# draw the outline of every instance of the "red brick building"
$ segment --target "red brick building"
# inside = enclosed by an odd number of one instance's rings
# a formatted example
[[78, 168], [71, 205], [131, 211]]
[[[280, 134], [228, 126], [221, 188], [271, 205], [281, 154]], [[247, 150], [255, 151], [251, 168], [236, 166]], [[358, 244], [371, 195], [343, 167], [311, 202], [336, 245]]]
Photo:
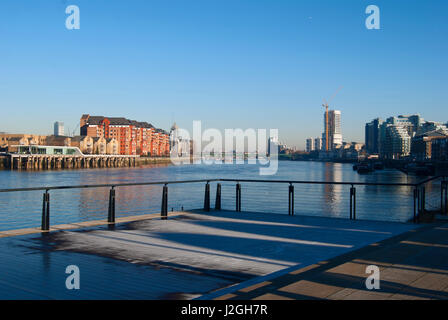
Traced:
[[146, 122], [140, 122], [120, 117], [91, 116], [85, 113], [81, 118], [80, 123], [80, 133], [82, 136], [103, 137], [107, 139], [114, 138], [119, 142], [120, 155], [164, 156], [169, 156], [169, 134], [163, 130], [155, 128], [150, 124]]

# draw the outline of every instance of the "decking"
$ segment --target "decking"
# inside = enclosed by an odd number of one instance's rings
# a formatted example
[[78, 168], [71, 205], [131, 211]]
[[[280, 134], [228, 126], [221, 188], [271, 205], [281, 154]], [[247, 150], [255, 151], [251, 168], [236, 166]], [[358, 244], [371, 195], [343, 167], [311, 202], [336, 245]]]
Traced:
[[[160, 214], [126, 218], [112, 226], [105, 221], [97, 221], [80, 224], [53, 226], [53, 231], [41, 233], [38, 229], [15, 231], [10, 231], [0, 239], [0, 299], [189, 299], [200, 298], [215, 299], [248, 287], [257, 286], [301, 269], [339, 256], [412, 230], [418, 230], [421, 226], [408, 224], [280, 215], [276, 214], [218, 211], [204, 212], [199, 211], [170, 213], [168, 220], [160, 220]], [[65, 286], [65, 268], [69, 265], [78, 265], [81, 275], [81, 289], [68, 291]]]

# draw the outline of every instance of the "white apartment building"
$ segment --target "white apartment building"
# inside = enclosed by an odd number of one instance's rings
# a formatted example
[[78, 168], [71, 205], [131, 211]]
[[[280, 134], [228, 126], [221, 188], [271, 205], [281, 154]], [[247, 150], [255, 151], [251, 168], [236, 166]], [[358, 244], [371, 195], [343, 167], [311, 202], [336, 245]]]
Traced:
[[314, 144], [313, 142], [313, 138], [310, 138], [306, 139], [306, 152], [310, 152], [315, 150]]
[[314, 141], [314, 150], [318, 151], [322, 150], [323, 144], [323, 139], [321, 138], [315, 138]]
[[64, 123], [62, 122], [58, 122], [58, 121], [54, 123], [54, 136], [64, 136]]

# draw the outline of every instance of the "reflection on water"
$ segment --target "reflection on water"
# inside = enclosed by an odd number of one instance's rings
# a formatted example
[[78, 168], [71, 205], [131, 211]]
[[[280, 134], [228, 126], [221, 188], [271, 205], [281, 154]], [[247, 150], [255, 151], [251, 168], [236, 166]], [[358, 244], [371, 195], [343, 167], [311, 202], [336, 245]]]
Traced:
[[[165, 165], [150, 165], [134, 168], [115, 168], [49, 171], [0, 171], [0, 188], [10, 188], [67, 185], [104, 184], [136, 182], [187, 180], [192, 179], [232, 178], [319, 181], [381, 182], [413, 183], [419, 179], [394, 170], [383, 170], [362, 176], [353, 171], [351, 164], [340, 164], [316, 162], [300, 162], [280, 161], [277, 175], [267, 177], [258, 175], [259, 167], [254, 165], [216, 165], [212, 166], [198, 165], [179, 166]], [[412, 187], [357, 186], [357, 217], [361, 219], [369, 219], [407, 221], [413, 213]], [[56, 190], [51, 192], [51, 224], [58, 224], [100, 219], [105, 219], [107, 215], [109, 188], [104, 188], [92, 189]], [[296, 215], [315, 215], [347, 218], [349, 214], [349, 186], [332, 185], [295, 184], [295, 201]], [[42, 192], [0, 193], [0, 230], [28, 227], [36, 227], [40, 225]], [[242, 183], [242, 211], [265, 211], [275, 213], [288, 214], [288, 184]], [[116, 192], [116, 208], [117, 216], [133, 215], [160, 212], [162, 187], [157, 185], [147, 186], [119, 187]], [[203, 206], [204, 196], [204, 184], [189, 184], [169, 185], [168, 210], [195, 209]], [[235, 183], [222, 183], [222, 203], [223, 209], [235, 210]], [[439, 185], [427, 185], [427, 195], [440, 193]], [[216, 184], [211, 184], [211, 202], [213, 208], [215, 196]]]
[[[323, 207], [323, 211], [332, 209], [335, 204], [340, 204], [341, 200], [340, 194], [341, 190], [341, 185], [324, 185], [324, 189], [325, 201], [326, 206]], [[324, 181], [342, 181], [342, 175], [341, 164], [335, 163], [336, 164], [328, 163], [324, 163], [324, 175], [325, 177]]]

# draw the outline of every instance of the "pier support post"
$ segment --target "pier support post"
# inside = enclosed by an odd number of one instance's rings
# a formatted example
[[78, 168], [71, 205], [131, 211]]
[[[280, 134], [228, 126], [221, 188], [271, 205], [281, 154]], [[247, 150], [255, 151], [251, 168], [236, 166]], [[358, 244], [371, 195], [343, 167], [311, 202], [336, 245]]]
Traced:
[[289, 187], [288, 211], [288, 215], [294, 216], [294, 188], [293, 184], [290, 184]]
[[219, 183], [217, 184], [216, 195], [215, 206], [215, 210], [221, 210], [221, 184]]
[[46, 191], [43, 195], [42, 217], [42, 219], [41, 230], [46, 231], [48, 231], [50, 228], [50, 195], [47, 189]]
[[110, 190], [109, 196], [109, 200], [108, 217], [108, 222], [111, 223], [115, 223], [115, 190], [113, 186]]
[[352, 184], [352, 187], [350, 189], [350, 219], [355, 220], [356, 220], [356, 189]]
[[241, 212], [241, 186], [238, 182], [236, 185], [236, 212]]
[[204, 211], [210, 211], [210, 185], [208, 181], [205, 186], [204, 206]]
[[162, 220], [166, 220], [167, 219], [168, 205], [168, 186], [165, 184], [163, 187], [162, 201], [161, 212], [161, 218]]

